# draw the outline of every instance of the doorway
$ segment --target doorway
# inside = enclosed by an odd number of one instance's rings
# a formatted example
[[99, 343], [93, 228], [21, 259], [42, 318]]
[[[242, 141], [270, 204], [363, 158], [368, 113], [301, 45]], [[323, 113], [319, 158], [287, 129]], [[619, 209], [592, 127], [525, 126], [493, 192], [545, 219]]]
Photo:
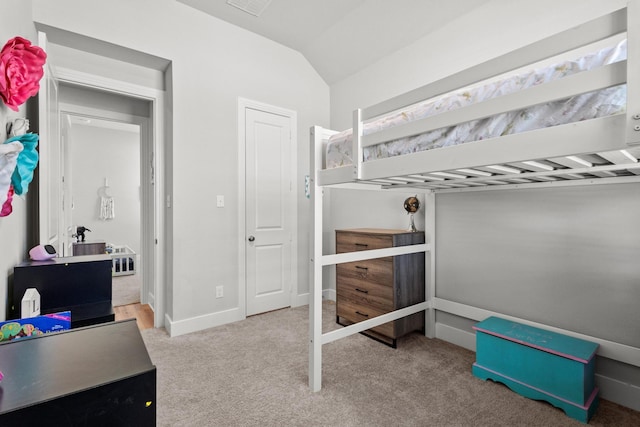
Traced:
[[[86, 239], [101, 239], [111, 251], [114, 265], [113, 276], [115, 306], [138, 302], [149, 307], [153, 313], [153, 325], [160, 328], [164, 320], [164, 309], [162, 305], [162, 277], [157, 273], [158, 259], [162, 256], [158, 243], [157, 227], [163, 216], [159, 209], [156, 193], [159, 189], [156, 162], [159, 143], [155, 122], [158, 118], [154, 107], [159, 100], [128, 95], [60, 78], [59, 107], [61, 122], [62, 152], [61, 161], [65, 176], [63, 184], [64, 225], [58, 234], [66, 241], [64, 245], [70, 255], [77, 228], [82, 225], [92, 231], [85, 233]], [[84, 193], [87, 204], [82, 207], [82, 197], [71, 187], [80, 182], [85, 186]], [[112, 200], [111, 211], [104, 212], [102, 202], [108, 198]], [[92, 156], [92, 160], [86, 159], [89, 166], [82, 165], [84, 156]], [[77, 167], [85, 171], [84, 176], [77, 177]], [[71, 154], [84, 145], [83, 149], [76, 153], [75, 158]], [[85, 179], [90, 180], [89, 185], [84, 183]]]
[[64, 212], [63, 238], [65, 256], [85, 253], [88, 247], [108, 252], [112, 258], [112, 305], [116, 307], [140, 303], [144, 271], [140, 267], [143, 256], [141, 242], [141, 173], [140, 162], [142, 145], [139, 124], [126, 122], [66, 113], [62, 115], [62, 144], [64, 172], [65, 179], [63, 184]]
[[245, 312], [247, 316], [292, 306], [297, 292], [296, 279], [297, 249], [295, 181], [296, 149], [295, 145], [296, 125], [296, 112], [251, 101], [241, 99], [239, 103], [239, 117], [240, 177], [243, 205], [239, 210], [242, 241], [241, 246], [241, 290], [245, 291]]

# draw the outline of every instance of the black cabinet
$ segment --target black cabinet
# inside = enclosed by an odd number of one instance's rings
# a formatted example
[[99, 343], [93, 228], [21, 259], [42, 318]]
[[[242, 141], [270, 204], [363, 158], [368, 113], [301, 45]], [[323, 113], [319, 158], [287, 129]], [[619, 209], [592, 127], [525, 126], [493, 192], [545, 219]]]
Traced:
[[156, 419], [156, 369], [150, 359], [135, 320], [113, 322], [25, 339], [0, 344], [0, 369], [5, 377], [0, 383], [0, 425], [6, 427], [55, 426], [59, 427], [74, 426], [154, 426]]
[[9, 287], [8, 310], [8, 319], [20, 318], [21, 302], [23, 295], [28, 288], [37, 288], [41, 298], [41, 314], [46, 314], [63, 311], [71, 311], [72, 328], [106, 322], [115, 320], [112, 305], [112, 278], [111, 259], [108, 254], [55, 258], [45, 261], [30, 261], [24, 262], [15, 267], [12, 281]]

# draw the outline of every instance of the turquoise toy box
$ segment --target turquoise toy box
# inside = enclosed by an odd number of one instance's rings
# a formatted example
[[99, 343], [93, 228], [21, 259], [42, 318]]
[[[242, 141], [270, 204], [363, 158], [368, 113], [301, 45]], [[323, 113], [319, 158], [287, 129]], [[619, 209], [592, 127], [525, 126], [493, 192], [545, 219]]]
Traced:
[[42, 335], [48, 333], [61, 331], [70, 329], [71, 321], [71, 311], [55, 313], [28, 318], [10, 320], [4, 322], [0, 322], [0, 342], [5, 342], [14, 340]]
[[474, 375], [484, 380], [489, 379], [503, 383], [512, 390], [526, 397], [538, 400], [544, 400], [561, 409], [569, 416], [586, 424], [596, 410], [598, 402], [598, 389], [595, 385], [594, 375], [595, 357], [598, 344], [538, 328], [495, 317], [490, 317], [472, 327], [476, 332], [476, 361], [471, 369]]

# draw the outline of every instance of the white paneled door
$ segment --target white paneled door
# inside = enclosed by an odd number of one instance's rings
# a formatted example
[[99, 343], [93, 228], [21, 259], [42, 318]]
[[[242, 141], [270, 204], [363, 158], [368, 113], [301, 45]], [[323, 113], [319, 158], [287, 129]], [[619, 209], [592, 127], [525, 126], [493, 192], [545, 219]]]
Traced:
[[291, 249], [292, 245], [291, 178], [291, 140], [292, 118], [248, 107], [245, 112], [245, 135], [246, 211], [245, 215], [246, 273], [246, 301], [247, 315], [251, 315], [291, 306]]

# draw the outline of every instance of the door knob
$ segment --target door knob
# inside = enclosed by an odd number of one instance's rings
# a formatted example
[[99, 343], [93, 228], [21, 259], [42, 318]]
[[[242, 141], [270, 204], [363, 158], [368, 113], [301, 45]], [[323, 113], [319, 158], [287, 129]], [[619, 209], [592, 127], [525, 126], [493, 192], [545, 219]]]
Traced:
[[252, 235], [248, 237], [248, 241], [251, 242], [253, 242], [255, 239], [256, 238]]

